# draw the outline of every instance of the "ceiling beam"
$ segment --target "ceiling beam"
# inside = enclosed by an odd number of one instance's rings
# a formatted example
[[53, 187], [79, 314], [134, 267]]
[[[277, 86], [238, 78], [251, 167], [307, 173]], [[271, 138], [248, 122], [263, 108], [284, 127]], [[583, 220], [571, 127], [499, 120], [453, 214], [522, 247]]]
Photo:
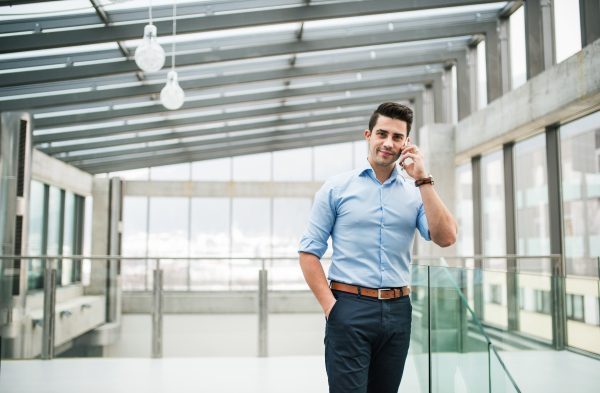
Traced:
[[[244, 73], [180, 81], [180, 86], [185, 90], [196, 90], [221, 86], [227, 86], [268, 81], [284, 80], [314, 76], [383, 68], [395, 68], [399, 61], [396, 57], [341, 63], [332, 63], [301, 67], [292, 67], [288, 68]], [[55, 95], [18, 99], [5, 100], [1, 103], [3, 110], [29, 109], [92, 102], [98, 102], [124, 98], [142, 97], [160, 93], [164, 85], [156, 83], [102, 90], [94, 90], [82, 92], [74, 92], [67, 94]]]
[[[242, 95], [224, 96], [217, 98], [211, 98], [208, 104], [206, 100], [186, 101], [179, 111], [244, 103], [250, 101], [254, 103], [262, 101], [288, 99], [297, 97], [346, 91], [387, 87], [400, 84], [395, 81], [387, 79], [365, 80], [358, 82], [328, 84], [321, 86], [291, 89]], [[172, 112], [165, 109], [162, 105], [157, 103], [156, 105], [131, 108], [113, 109], [104, 111], [52, 117], [36, 118], [36, 129], [85, 123], [124, 118], [131, 118], [135, 116], [167, 114]], [[393, 66], [398, 67], [426, 64], [443, 63], [447, 61], [455, 60], [461, 65], [460, 59], [465, 58], [466, 50], [457, 50], [404, 56], [396, 58]], [[415, 81], [410, 83], [419, 83]]]
[[178, 149], [201, 148], [208, 150], [212, 150], [215, 145], [221, 147], [228, 144], [246, 142], [254, 143], [257, 140], [292, 137], [331, 131], [340, 129], [351, 130], [361, 133], [367, 127], [369, 111], [364, 111], [365, 116], [361, 117], [361, 120], [340, 124], [332, 124], [288, 130], [282, 130], [262, 132], [232, 136], [225, 134], [220, 138], [199, 141], [181, 142], [165, 145], [159, 145], [140, 147], [135, 147], [128, 149], [117, 150], [94, 153], [87, 153], [79, 155], [71, 155], [64, 157], [59, 157], [62, 161], [73, 164], [95, 160], [119, 157], [128, 157], [134, 155], [146, 154], [168, 150]]
[[[217, 126], [204, 128], [200, 129], [157, 134], [153, 135], [137, 136], [109, 140], [86, 142], [82, 141], [74, 144], [68, 145], [44, 147], [35, 147], [47, 154], [51, 155], [104, 148], [165, 141], [216, 134], [217, 133], [232, 133], [243, 131], [295, 126], [299, 127], [304, 124], [325, 121], [343, 119], [353, 116], [346, 111], [339, 112], [313, 115], [309, 117], [275, 119], [248, 124], [244, 124], [229, 126]], [[420, 108], [419, 104], [423, 91], [421, 90], [417, 90], [395, 95], [398, 101], [410, 101], [414, 100], [417, 108]], [[421, 114], [417, 114], [417, 123], [420, 123]]]
[[[400, 43], [479, 34], [484, 34], [491, 29], [496, 29], [496, 21], [484, 21], [454, 24], [449, 23], [405, 30], [382, 32], [376, 34], [358, 35], [321, 39], [303, 40], [222, 50], [215, 50], [208, 52], [181, 54], [177, 55], [177, 67], [182, 67], [240, 60], [315, 52]], [[20, 71], [0, 80], [0, 87], [19, 86], [68, 80], [73, 80], [131, 73], [140, 71], [133, 58], [123, 61], [40, 70], [30, 71]], [[172, 56], [168, 56], [163, 69], [167, 70], [171, 65]]]
[[155, 166], [197, 161], [220, 158], [285, 150], [364, 140], [364, 133], [355, 131], [347, 131], [332, 135], [299, 137], [287, 140], [275, 141], [269, 142], [259, 141], [252, 143], [245, 143], [241, 146], [237, 147], [229, 147], [214, 149], [207, 151], [187, 151], [164, 152], [164, 154], [154, 155], [147, 157], [132, 157], [98, 163], [90, 163], [75, 165], [80, 169], [94, 174]]
[[[83, 130], [77, 131], [70, 131], [51, 133], [33, 136], [33, 144], [48, 143], [62, 141], [101, 137], [112, 135], [119, 135], [153, 130], [168, 129], [190, 125], [208, 124], [218, 122], [228, 122], [233, 120], [257, 118], [269, 116], [282, 116], [291, 114], [337, 107], [341, 105], [349, 106], [358, 105], [362, 105], [368, 103], [380, 103], [384, 100], [392, 100], [396, 97], [404, 98], [405, 94], [399, 94], [397, 95], [390, 95], [384, 98], [377, 96], [363, 97], [335, 100], [335, 101], [293, 105], [262, 109], [254, 109], [237, 112], [231, 112], [205, 116], [201, 116], [171, 120], [155, 121], [148, 123], [128, 124], [126, 125]], [[245, 128], [252, 128], [252, 124], [248, 124]], [[431, 78], [431, 75], [426, 75], [424, 79]]]
[[[367, 0], [338, 3], [314, 4], [283, 8], [262, 10], [258, 12], [245, 12], [184, 18], [180, 19], [177, 26], [177, 34], [183, 34], [278, 24], [291, 23], [399, 12], [477, 4], [490, 3], [494, 1], [452, 0], [430, 0], [408, 1], [399, 2], [394, 0]], [[124, 40], [139, 39], [147, 22], [145, 19], [133, 23], [91, 28], [86, 28], [73, 31], [54, 31], [45, 33], [0, 37], [0, 53], [9, 53], [119, 41]], [[155, 21], [160, 36], [172, 34], [172, 21]]]

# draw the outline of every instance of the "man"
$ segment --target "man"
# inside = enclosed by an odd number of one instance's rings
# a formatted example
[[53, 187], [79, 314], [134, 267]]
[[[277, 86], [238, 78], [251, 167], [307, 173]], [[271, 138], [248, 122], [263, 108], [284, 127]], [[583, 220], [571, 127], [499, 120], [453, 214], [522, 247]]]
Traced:
[[[365, 136], [369, 144], [369, 157], [359, 169], [330, 178], [316, 194], [308, 227], [300, 243], [300, 265], [307, 282], [326, 315], [325, 360], [330, 392], [337, 393], [396, 393], [399, 387], [409, 346], [412, 308], [408, 294], [410, 253], [417, 228], [424, 239], [433, 241], [441, 247], [451, 246], [456, 240], [457, 224], [433, 188], [433, 179], [425, 170], [424, 159], [417, 146], [408, 143], [413, 117], [412, 111], [406, 106], [388, 102], [380, 105], [372, 115]], [[329, 272], [330, 288], [319, 260], [327, 249], [327, 241], [331, 234], [333, 249], [332, 262]], [[417, 181], [410, 181], [403, 177], [396, 163], [399, 158], [407, 174]], [[403, 162], [408, 158], [413, 159], [411, 164]]]

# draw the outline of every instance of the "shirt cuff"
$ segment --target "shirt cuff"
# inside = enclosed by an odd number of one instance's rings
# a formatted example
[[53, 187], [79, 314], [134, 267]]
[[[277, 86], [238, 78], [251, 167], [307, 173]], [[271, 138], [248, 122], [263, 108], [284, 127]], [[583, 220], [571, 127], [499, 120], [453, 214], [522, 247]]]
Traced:
[[298, 252], [306, 252], [312, 254], [316, 256], [320, 259], [327, 249], [327, 244], [323, 244], [306, 237], [303, 237], [300, 243]]

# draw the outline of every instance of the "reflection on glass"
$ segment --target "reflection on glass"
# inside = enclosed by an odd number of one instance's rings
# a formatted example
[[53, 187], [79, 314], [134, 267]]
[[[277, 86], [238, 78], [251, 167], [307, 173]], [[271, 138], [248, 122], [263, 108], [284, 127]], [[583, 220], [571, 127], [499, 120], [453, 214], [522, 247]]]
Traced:
[[518, 274], [519, 294], [519, 315], [520, 331], [524, 333], [550, 341], [552, 340], [552, 319], [550, 314], [551, 306], [551, 278], [547, 276], [528, 274]]
[[209, 255], [222, 256], [228, 256], [230, 251], [230, 198], [192, 198], [190, 220], [191, 218], [191, 235], [190, 256], [205, 256]]
[[473, 317], [466, 303], [460, 295], [466, 291], [466, 270], [440, 267], [430, 267], [430, 297], [432, 376], [432, 391], [451, 391], [484, 392], [489, 390], [489, 369], [486, 337]]
[[[123, 200], [123, 209], [122, 256], [146, 256], [148, 238], [147, 227], [148, 197], [134, 197], [126, 196]], [[123, 260], [121, 264], [122, 288], [125, 290], [146, 290], [146, 278], [151, 272], [146, 260]]]
[[[63, 245], [62, 250], [62, 255], [68, 256], [70, 255], [74, 255], [76, 237], [75, 236], [75, 220], [76, 216], [75, 207], [75, 195], [72, 193], [67, 191], [65, 194], [64, 217]], [[62, 276], [61, 285], [68, 285], [74, 281], [74, 260], [64, 259], [66, 260], [62, 260]]]
[[567, 345], [600, 355], [600, 283], [597, 279], [585, 278], [572, 278], [570, 277], [565, 279], [566, 291], [567, 331]]
[[472, 186], [472, 172], [471, 163], [456, 167], [456, 219], [458, 226], [458, 230], [457, 249], [458, 255], [474, 255], [473, 224], [473, 209]]
[[[28, 248], [27, 253], [30, 255], [41, 255], [45, 253], [45, 244], [44, 235], [45, 237], [44, 223], [45, 205], [44, 205], [47, 188], [44, 184], [32, 179], [30, 187], [29, 220], [29, 231]], [[29, 261], [28, 282], [28, 290], [39, 289], [43, 287], [43, 261], [33, 259]]]
[[582, 276], [598, 276], [598, 265], [597, 260], [600, 256], [600, 111], [562, 126], [560, 130], [561, 138], [561, 155], [565, 253], [567, 268], [567, 274]]
[[481, 178], [483, 213], [483, 225], [484, 255], [506, 255], [505, 227], [504, 190], [503, 160], [502, 150], [482, 157], [481, 162]]
[[[516, 184], [517, 228], [518, 237], [517, 250], [519, 255], [545, 255], [550, 254], [547, 169], [545, 134], [541, 134], [515, 144], [516, 162]], [[541, 261], [530, 260], [521, 262], [521, 270], [533, 269], [537, 271], [541, 269], [548, 270], [550, 261], [546, 260]]]

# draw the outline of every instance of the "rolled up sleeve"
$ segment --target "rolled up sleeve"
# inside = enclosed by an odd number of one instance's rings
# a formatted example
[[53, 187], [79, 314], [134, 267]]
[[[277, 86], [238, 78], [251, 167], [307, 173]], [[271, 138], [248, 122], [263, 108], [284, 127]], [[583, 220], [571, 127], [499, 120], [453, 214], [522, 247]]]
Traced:
[[335, 220], [336, 215], [334, 190], [331, 183], [328, 180], [315, 195], [314, 201], [308, 226], [300, 242], [299, 248], [299, 252], [305, 252], [313, 254], [320, 259], [326, 251], [328, 246], [327, 242], [330, 236]]
[[431, 241], [428, 224], [423, 204], [421, 203], [417, 217], [417, 222], [416, 224], [419, 231], [421, 235], [425, 240], [430, 241]]

